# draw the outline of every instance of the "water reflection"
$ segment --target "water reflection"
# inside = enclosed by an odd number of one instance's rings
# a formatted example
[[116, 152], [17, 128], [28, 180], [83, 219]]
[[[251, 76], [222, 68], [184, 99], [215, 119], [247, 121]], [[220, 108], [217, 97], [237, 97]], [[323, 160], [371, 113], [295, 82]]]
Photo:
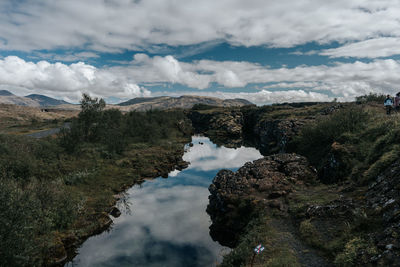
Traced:
[[79, 249], [79, 254], [69, 266], [121, 266], [148, 266], [152, 267], [165, 266], [215, 266], [216, 261], [220, 261], [224, 248], [210, 238], [209, 231], [210, 220], [205, 211], [208, 201], [208, 187], [218, 170], [222, 168], [236, 169], [248, 161], [260, 158], [261, 154], [253, 148], [228, 149], [223, 147], [218, 148], [205, 137], [193, 137], [194, 146], [187, 149], [183, 159], [191, 163], [188, 168], [180, 172], [176, 171], [171, 172], [168, 179], [158, 179], [147, 181], [140, 186], [135, 186], [128, 190], [128, 200], [131, 204], [131, 212], [114, 219], [114, 225], [111, 231], [91, 238]]

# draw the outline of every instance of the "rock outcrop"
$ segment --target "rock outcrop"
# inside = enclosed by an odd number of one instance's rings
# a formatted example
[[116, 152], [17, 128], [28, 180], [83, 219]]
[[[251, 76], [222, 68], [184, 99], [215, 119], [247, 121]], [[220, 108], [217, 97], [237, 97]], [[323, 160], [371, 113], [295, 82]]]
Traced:
[[265, 154], [278, 153], [282, 153], [286, 152], [286, 148], [289, 141], [300, 131], [301, 127], [310, 120], [298, 119], [280, 119], [274, 120], [263, 120], [257, 123], [254, 127], [253, 131], [254, 135], [258, 136], [258, 141], [261, 151]]
[[231, 138], [242, 138], [243, 129], [243, 122], [244, 120], [243, 115], [240, 111], [236, 110], [224, 110], [207, 113], [203, 113], [195, 110], [188, 113], [188, 116], [191, 120], [196, 132], [201, 132], [207, 134], [211, 134], [215, 136]]
[[210, 193], [207, 211], [210, 215], [212, 222], [210, 229], [210, 233], [213, 239], [218, 241], [222, 244], [231, 247], [235, 246], [239, 237], [254, 213], [262, 210], [262, 212], [277, 212], [283, 214], [287, 213], [287, 207], [286, 196], [295, 190], [295, 186], [301, 186], [315, 182], [316, 177], [315, 170], [309, 165], [307, 160], [303, 157], [295, 154], [277, 154], [260, 159], [253, 162], [248, 162], [236, 172], [228, 170], [222, 170], [217, 174], [209, 188]]
[[375, 213], [381, 220], [383, 228], [371, 235], [378, 249], [380, 250], [380, 254], [371, 259], [371, 262], [380, 266], [400, 266], [400, 185], [400, 160], [390, 166], [385, 172], [378, 176], [376, 181], [370, 185], [366, 194], [367, 207]]

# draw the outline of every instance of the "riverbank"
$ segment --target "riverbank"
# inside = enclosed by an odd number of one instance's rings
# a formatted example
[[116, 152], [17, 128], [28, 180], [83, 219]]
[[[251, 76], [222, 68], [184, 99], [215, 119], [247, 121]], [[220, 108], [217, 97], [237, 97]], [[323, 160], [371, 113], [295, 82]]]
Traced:
[[181, 170], [187, 167], [188, 163], [182, 160], [184, 149], [184, 145], [191, 140], [185, 138], [168, 143], [150, 147], [138, 145], [127, 151], [124, 157], [112, 163], [98, 162], [96, 166], [101, 166], [97, 171], [96, 180], [90, 180], [83, 184], [72, 185], [71, 190], [86, 196], [87, 200], [85, 210], [74, 224], [70, 230], [59, 234], [59, 239], [65, 247], [58, 250], [59, 255], [54, 254], [55, 259], [61, 259], [60, 264], [74, 257], [76, 248], [88, 238], [93, 235], [100, 233], [108, 229], [112, 224], [112, 217], [110, 215], [115, 212], [115, 205], [116, 201], [124, 197], [124, 191], [136, 184], [140, 184], [146, 179], [150, 179], [162, 176], [167, 177], [169, 172], [176, 169]]
[[137, 113], [124, 115], [111, 110], [97, 113], [91, 117], [104, 123], [104, 119], [108, 118], [110, 122], [100, 126], [95, 120], [90, 123], [90, 134], [96, 133], [102, 139], [90, 137], [86, 139], [79, 119], [74, 119], [70, 127], [57, 136], [51, 136], [41, 139], [36, 139], [19, 135], [0, 135], [0, 198], [2, 203], [0, 223], [4, 226], [0, 231], [2, 239], [0, 246], [1, 265], [36, 266], [62, 265], [66, 261], [74, 256], [75, 250], [88, 237], [106, 230], [112, 223], [112, 216], [118, 216], [118, 212], [113, 207], [118, 199], [124, 196], [124, 190], [147, 179], [161, 176], [166, 177], [171, 170], [187, 168], [187, 163], [182, 160], [185, 144], [191, 141], [191, 127], [181, 111]]
[[[211, 194], [209, 209], [213, 223], [210, 230], [215, 239], [232, 247], [233, 251], [225, 257], [221, 266], [321, 266], [321, 261], [326, 266], [396, 266], [400, 262], [399, 217], [398, 177], [397, 172], [400, 158], [399, 149], [399, 115], [386, 116], [380, 104], [372, 101], [365, 103], [334, 103], [283, 105], [258, 108], [250, 107], [235, 109], [202, 108], [191, 112], [191, 116], [197, 130], [223, 143], [233, 139], [232, 147], [251, 142], [265, 154], [277, 159], [285, 152], [293, 152], [306, 157], [308, 163], [301, 164], [316, 169], [315, 183], [298, 185], [288, 170], [293, 163], [287, 163], [272, 172], [255, 165], [248, 175], [243, 173], [231, 174], [220, 171], [210, 189]], [[261, 242], [265, 246], [265, 251], [253, 259], [253, 248]], [[282, 188], [281, 177], [287, 177], [287, 183]], [[231, 182], [222, 183], [220, 177], [233, 176], [222, 180]], [[250, 168], [247, 163], [243, 168]], [[269, 163], [271, 167], [277, 164]], [[278, 160], [279, 165], [284, 161]]]
[[202, 136], [192, 136], [192, 146], [186, 146], [183, 160], [190, 162], [189, 166], [181, 171], [173, 171], [167, 179], [158, 178], [144, 181], [140, 186], [135, 186], [127, 190], [123, 200], [116, 205], [123, 213], [117, 218], [113, 219], [114, 223], [111, 230], [90, 238], [80, 246], [77, 256], [66, 266], [76, 266], [80, 267], [93, 266], [211, 266], [222, 261], [222, 257], [229, 249], [220, 245], [212, 240], [209, 234], [210, 219], [205, 210], [208, 203], [208, 188], [214, 175], [222, 168], [227, 168], [235, 170], [246, 162], [262, 157], [256, 149], [250, 148], [231, 149], [224, 147], [218, 147], [207, 138]]

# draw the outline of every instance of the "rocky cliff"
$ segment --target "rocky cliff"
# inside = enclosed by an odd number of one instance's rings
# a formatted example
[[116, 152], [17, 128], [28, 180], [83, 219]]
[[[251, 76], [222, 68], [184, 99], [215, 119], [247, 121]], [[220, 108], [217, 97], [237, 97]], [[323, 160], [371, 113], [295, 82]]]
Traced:
[[287, 200], [287, 196], [299, 187], [306, 186], [315, 182], [316, 178], [315, 170], [310, 166], [304, 157], [294, 154], [277, 154], [260, 159], [253, 162], [248, 162], [236, 172], [226, 170], [222, 170], [217, 174], [209, 188], [210, 193], [209, 202], [207, 209], [213, 223], [210, 229], [211, 236], [222, 244], [230, 247], [234, 247], [247, 224], [253, 216], [251, 214], [261, 209], [266, 213], [277, 212], [281, 214], [286, 214], [288, 209]]
[[[379, 250], [379, 254], [374, 256], [369, 259], [368, 263], [375, 264], [379, 263], [382, 266], [400, 266], [400, 161], [397, 161], [388, 168], [382, 174], [377, 177], [376, 181], [370, 185], [366, 194], [366, 207], [370, 212], [372, 216], [374, 215], [382, 222], [382, 228], [369, 234], [370, 237]], [[367, 249], [363, 249], [360, 253], [367, 254]]]
[[196, 132], [204, 134], [210, 137], [215, 143], [230, 146], [237, 146], [250, 143], [260, 149], [262, 155], [267, 155], [286, 152], [288, 144], [304, 125], [315, 120], [316, 116], [324, 116], [329, 114], [341, 107], [329, 103], [304, 103], [304, 105], [297, 104], [258, 107], [252, 106], [225, 108], [210, 107], [202, 109], [193, 109], [188, 112], [188, 116], [191, 120]]
[[[208, 211], [212, 220], [210, 230], [211, 236], [222, 244], [235, 249], [224, 259], [223, 266], [249, 266], [252, 255], [251, 247], [262, 242], [271, 246], [267, 255], [258, 257], [258, 264], [269, 266], [269, 262], [280, 262], [281, 266], [400, 266], [400, 167], [398, 138], [400, 134], [399, 125], [389, 118], [379, 116], [379, 108], [374, 106], [358, 107], [354, 104], [329, 105], [292, 107], [242, 108], [236, 111], [242, 119], [236, 120], [221, 111], [198, 112], [195, 116], [203, 125], [198, 129], [213, 137], [213, 129], [228, 133], [221, 125], [231, 123], [242, 129], [241, 134], [242, 139], [252, 137], [264, 155], [269, 155], [262, 159], [246, 164], [236, 172], [223, 170], [218, 173], [209, 189], [210, 193]], [[303, 135], [299, 142], [309, 142], [306, 147], [318, 147], [318, 156], [308, 154], [309, 159], [320, 160], [318, 171], [310, 165], [305, 157], [294, 154], [285, 154], [288, 144], [308, 123], [307, 132], [320, 141]], [[289, 255], [288, 259], [282, 258], [282, 254]], [[213, 121], [219, 122], [214, 126]]]

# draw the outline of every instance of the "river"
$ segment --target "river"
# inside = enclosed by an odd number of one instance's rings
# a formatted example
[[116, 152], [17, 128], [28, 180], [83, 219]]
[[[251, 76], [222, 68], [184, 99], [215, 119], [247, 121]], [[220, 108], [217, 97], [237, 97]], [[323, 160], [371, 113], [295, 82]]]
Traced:
[[127, 190], [125, 200], [117, 203], [122, 212], [121, 216], [113, 219], [112, 229], [90, 238], [78, 249], [78, 256], [64, 266], [112, 266], [181, 267], [215, 266], [229, 250], [213, 241], [209, 235], [209, 227], [211, 222], [206, 210], [209, 195], [208, 188], [219, 169], [230, 169], [235, 171], [245, 163], [263, 157], [255, 148], [242, 147], [236, 149], [216, 146], [207, 137], [195, 136], [192, 139], [193, 147], [186, 146], [183, 159], [190, 162], [190, 166], [182, 171], [172, 171], [167, 179], [161, 178], [146, 181]]

